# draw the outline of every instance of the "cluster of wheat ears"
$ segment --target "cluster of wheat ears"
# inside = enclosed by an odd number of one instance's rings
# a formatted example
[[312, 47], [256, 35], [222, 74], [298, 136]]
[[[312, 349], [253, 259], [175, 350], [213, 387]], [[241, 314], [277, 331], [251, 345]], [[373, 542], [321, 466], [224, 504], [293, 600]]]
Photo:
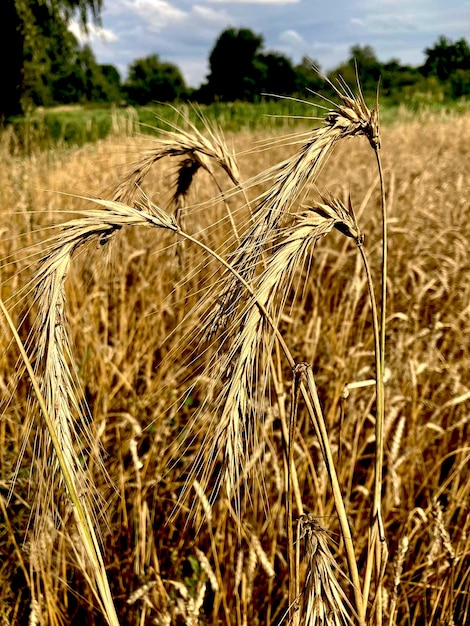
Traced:
[[[465, 415], [451, 427], [458, 441], [439, 462], [441, 483], [434, 493], [409, 498], [401, 492], [401, 476], [408, 461], [400, 449], [407, 420], [403, 399], [394, 400], [387, 390], [387, 336], [398, 318], [388, 313], [387, 207], [394, 190], [382, 170], [378, 102], [369, 110], [360, 91], [340, 82], [336, 87], [337, 103], [325, 102], [326, 113], [314, 128], [281, 140], [294, 154], [244, 181], [220, 130], [200, 116], [202, 128], [190, 120], [187, 110], [178, 111], [176, 124], [153, 139], [107, 198], [71, 195], [69, 201], [84, 203], [41, 244], [38, 271], [25, 286], [9, 281], [17, 308], [27, 301], [26, 314], [16, 322], [4, 297], [0, 305], [18, 355], [14, 385], [30, 399], [6, 496], [0, 495], [5, 531], [28, 590], [28, 620], [43, 624], [78, 623], [186, 623], [333, 625], [341, 624], [464, 623], [469, 617], [468, 487], [459, 478], [469, 458], [463, 438], [469, 423]], [[113, 413], [107, 409], [117, 391], [104, 396], [105, 383], [82, 389], [86, 363], [71, 332], [69, 282], [79, 261], [91, 282], [97, 257], [102, 255], [118, 274], [106, 288], [120, 295], [115, 336], [103, 307], [95, 318], [114, 353], [93, 376], [116, 379], [129, 403]], [[334, 149], [356, 136], [365, 138], [372, 157], [362, 205], [355, 208], [350, 196], [319, 188], [318, 179]], [[129, 266], [147, 252], [141, 249], [123, 261], [119, 241], [136, 227], [144, 227], [159, 236], [163, 277], [136, 276]], [[10, 521], [29, 446], [32, 450], [29, 480], [34, 486], [27, 543], [21, 546]], [[131, 311], [139, 323], [167, 336], [160, 349], [139, 343], [139, 372], [120, 371], [118, 353], [132, 352]], [[155, 163], [176, 163], [171, 196], [165, 207], [145, 187]], [[355, 379], [341, 379], [339, 357], [319, 349], [322, 333], [337, 333], [337, 346], [347, 344], [357, 364]], [[346, 310], [337, 298], [321, 310], [335, 319], [336, 328], [323, 330], [318, 302], [328, 287], [323, 281], [339, 281], [348, 297]], [[130, 294], [141, 279], [156, 302], [152, 316]], [[470, 393], [457, 393], [434, 410], [435, 416], [464, 407]], [[316, 243], [332, 239], [331, 268], [315, 264]], [[202, 173], [217, 192], [206, 200], [190, 203]], [[412, 546], [416, 557], [423, 541], [424, 566], [403, 573]], [[406, 521], [397, 533], [388, 515], [392, 507], [406, 509]], [[379, 235], [369, 251], [367, 228], [375, 211], [380, 222]], [[451, 483], [457, 496], [446, 518], [442, 498]], [[304, 302], [301, 337], [294, 333], [298, 300]], [[115, 574], [128, 557], [134, 578]], [[83, 307], [92, 307], [104, 296], [101, 286], [93, 300], [83, 296]], [[153, 391], [142, 412], [139, 386]], [[351, 276], [336, 271], [346, 252]], [[18, 262], [13, 252], [2, 265], [4, 273]], [[23, 249], [29, 269], [36, 247]], [[317, 355], [303, 345], [315, 336]], [[6, 388], [8, 416], [15, 395]], [[115, 427], [112, 447], [104, 432]], [[255, 578], [258, 565], [265, 574], [263, 583]], [[326, 376], [329, 380], [329, 399], [322, 386]], [[460, 530], [451, 537], [448, 522]], [[173, 285], [164, 299], [158, 293]], [[107, 417], [97, 421], [95, 411]]]

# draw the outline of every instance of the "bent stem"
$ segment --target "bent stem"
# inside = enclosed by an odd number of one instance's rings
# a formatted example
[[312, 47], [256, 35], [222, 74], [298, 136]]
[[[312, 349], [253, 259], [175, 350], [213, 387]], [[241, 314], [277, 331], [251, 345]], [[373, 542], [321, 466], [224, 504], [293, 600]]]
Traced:
[[83, 498], [78, 492], [56, 432], [56, 427], [49, 413], [47, 405], [32, 365], [19, 335], [2, 299], [0, 297], [0, 308], [11, 332], [31, 381], [32, 386], [44, 419], [60, 468], [63, 479], [71, 502], [76, 524], [93, 571], [93, 577], [99, 590], [99, 596], [93, 588], [92, 589], [100, 602], [105, 618], [110, 626], [119, 626], [119, 622], [112, 597], [98, 539], [93, 527], [92, 516]]
[[[229, 263], [203, 242], [183, 231], [178, 224], [145, 197], [147, 204], [146, 211], [132, 209], [120, 203], [101, 200], [97, 198], [88, 199], [109, 208], [110, 214], [98, 230], [94, 222], [90, 225], [85, 221], [87, 238], [93, 232], [106, 237], [112, 236], [118, 226], [131, 225], [142, 225], [167, 229], [184, 239], [196, 245], [214, 258], [228, 270], [242, 287], [246, 289], [265, 320], [273, 330], [274, 335], [290, 366], [294, 370], [304, 367], [304, 380], [299, 380], [299, 387], [321, 446], [331, 485], [344, 542], [349, 573], [354, 592], [355, 606], [360, 626], [365, 626], [365, 607], [362, 595], [353, 541], [334, 463], [326, 426], [312, 373], [310, 366], [297, 365], [284, 339], [264, 302], [260, 300], [252, 285]], [[95, 212], [89, 214], [95, 219]], [[143, 209], [144, 204], [138, 203]]]

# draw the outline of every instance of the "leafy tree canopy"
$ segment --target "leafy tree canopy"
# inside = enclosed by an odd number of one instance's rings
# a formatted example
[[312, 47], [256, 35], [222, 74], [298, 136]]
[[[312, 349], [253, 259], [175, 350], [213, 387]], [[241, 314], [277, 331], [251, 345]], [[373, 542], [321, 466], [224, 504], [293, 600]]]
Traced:
[[253, 101], [260, 86], [263, 75], [263, 70], [258, 57], [263, 45], [263, 37], [254, 33], [249, 29], [243, 28], [239, 29], [229, 28], [220, 34], [209, 56], [210, 73], [208, 77], [207, 91], [213, 99], [224, 101], [246, 100]]
[[437, 77], [438, 80], [445, 84], [445, 90], [447, 95], [454, 98], [470, 95], [470, 47], [467, 41], [463, 38], [453, 42], [442, 35], [434, 45], [434, 46], [425, 50], [426, 57], [425, 62], [421, 68], [423, 75], [427, 77]]
[[130, 66], [128, 78], [124, 86], [124, 91], [128, 99], [131, 103], [144, 105], [153, 101], [166, 102], [170, 102], [185, 96], [188, 91], [181, 73], [177, 66], [160, 60], [158, 55], [154, 54], [137, 60]]
[[425, 50], [426, 57], [425, 62], [421, 69], [425, 76], [433, 75], [437, 76], [439, 80], [444, 81], [448, 80], [453, 72], [460, 70], [470, 70], [470, 47], [465, 39], [461, 39], [455, 42], [453, 42], [442, 35], [434, 46]]
[[24, 102], [35, 101], [47, 92], [47, 75], [54, 62], [54, 58], [47, 58], [49, 52], [53, 56], [57, 51], [62, 50], [62, 58], [67, 58], [68, 52], [73, 53], [73, 42], [66, 33], [66, 24], [73, 15], [78, 15], [85, 28], [89, 16], [98, 22], [103, 0], [0, 0], [0, 52], [3, 62], [0, 71], [0, 79], [3, 87], [0, 93], [0, 119], [19, 113]]
[[236, 29], [230, 28], [223, 31], [218, 38], [212, 50], [209, 58], [210, 72], [207, 83], [200, 92], [206, 100], [234, 101], [238, 100], [255, 101], [261, 98], [263, 94], [270, 94], [281, 95], [294, 93], [297, 87], [296, 73], [290, 60], [279, 52], [267, 52], [263, 50], [264, 41], [263, 36], [245, 28]]
[[293, 94], [296, 90], [297, 85], [295, 69], [289, 59], [277, 52], [271, 52], [266, 54], [259, 54], [258, 59], [262, 73], [262, 90], [264, 94], [286, 95]]

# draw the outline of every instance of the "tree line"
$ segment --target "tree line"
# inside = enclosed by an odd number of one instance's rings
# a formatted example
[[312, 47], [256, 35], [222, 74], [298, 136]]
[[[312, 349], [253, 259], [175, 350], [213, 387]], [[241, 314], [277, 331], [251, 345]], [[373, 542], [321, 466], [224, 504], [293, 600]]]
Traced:
[[[123, 103], [143, 105], [156, 101], [194, 100], [205, 104], [214, 101], [254, 101], [279, 95], [306, 97], [312, 92], [328, 93], [328, 85], [314, 68], [316, 64], [306, 57], [298, 65], [279, 52], [265, 50], [263, 36], [247, 28], [228, 28], [219, 35], [209, 56], [209, 73], [205, 82], [194, 90], [187, 86], [179, 68], [154, 54], [136, 60], [129, 65], [127, 78], [123, 81], [116, 67], [98, 63], [90, 46], [82, 46], [68, 28], [71, 17], [78, 15], [84, 27], [90, 18], [98, 22], [103, 0], [2, 0], [0, 8], [0, 45], [6, 62], [2, 67], [2, 89], [0, 93], [0, 119], [23, 113], [32, 107], [74, 103]], [[425, 50], [425, 62], [419, 67], [404, 65], [397, 59], [380, 62], [371, 46], [352, 46], [348, 60], [327, 75], [332, 80], [341, 75], [349, 84], [354, 83], [357, 74], [365, 94], [375, 93], [379, 80], [381, 96], [394, 100], [422, 93], [433, 99], [458, 98], [470, 95], [470, 46], [464, 38], [454, 42], [442, 35], [433, 46]]]

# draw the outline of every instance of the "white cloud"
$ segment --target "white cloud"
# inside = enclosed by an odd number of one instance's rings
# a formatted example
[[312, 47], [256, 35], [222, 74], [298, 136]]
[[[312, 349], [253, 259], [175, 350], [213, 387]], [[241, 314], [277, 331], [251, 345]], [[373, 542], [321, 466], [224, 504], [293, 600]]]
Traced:
[[[448, 33], [455, 30], [464, 30], [468, 28], [469, 18], [469, 12], [462, 9], [465, 2], [449, 0], [445, 3], [439, 0], [359, 0], [354, 6], [355, 14], [349, 21], [353, 25], [362, 28], [365, 35], [378, 36], [382, 34], [405, 35], [411, 32], [420, 32], [421, 34], [439, 31], [443, 33]], [[458, 9], [457, 5], [461, 5]]]
[[177, 8], [165, 0], [136, 0], [129, 6], [138, 16], [146, 21], [149, 29], [158, 32], [171, 25], [184, 21], [188, 14], [180, 9]]
[[369, 15], [361, 18], [353, 17], [350, 21], [352, 25], [359, 26], [367, 34], [372, 34], [377, 35], [383, 33], [393, 32], [395, 34], [416, 30], [420, 22], [417, 15], [410, 11], [404, 11], [399, 14], [395, 13], [383, 13], [379, 15]]
[[111, 2], [104, 2], [103, 10], [102, 15], [106, 14], [108, 17], [116, 15], [118, 16], [125, 12], [128, 12], [132, 7], [132, 0], [114, 0]]
[[216, 4], [228, 4], [232, 5], [239, 4], [274, 5], [278, 5], [295, 4], [301, 0], [206, 0], [209, 2]]
[[92, 44], [99, 42], [106, 42], [110, 43], [117, 42], [119, 39], [118, 35], [112, 30], [98, 27], [92, 23], [87, 24], [87, 32], [85, 32], [80, 23], [74, 20], [69, 25], [69, 29], [81, 44]]
[[192, 12], [196, 18], [199, 18], [203, 21], [204, 25], [211, 24], [215, 25], [219, 27], [224, 27], [228, 23], [230, 19], [227, 13], [223, 10], [214, 10], [208, 7], [197, 5], [193, 7]]
[[365, 22], [364, 23], [364, 19], [359, 18], [355, 17], [353, 17], [350, 19], [350, 23], [354, 25], [363, 26]]
[[184, 77], [187, 84], [193, 86], [197, 86], [201, 84], [205, 79], [209, 72], [209, 68], [207, 60], [199, 59], [196, 60], [192, 59], [186, 59], [184, 63], [181, 67], [182, 72]]
[[293, 46], [300, 46], [298, 45], [305, 46], [305, 41], [301, 35], [295, 30], [289, 29], [290, 30], [283, 31], [279, 37], [279, 41], [285, 44]]

